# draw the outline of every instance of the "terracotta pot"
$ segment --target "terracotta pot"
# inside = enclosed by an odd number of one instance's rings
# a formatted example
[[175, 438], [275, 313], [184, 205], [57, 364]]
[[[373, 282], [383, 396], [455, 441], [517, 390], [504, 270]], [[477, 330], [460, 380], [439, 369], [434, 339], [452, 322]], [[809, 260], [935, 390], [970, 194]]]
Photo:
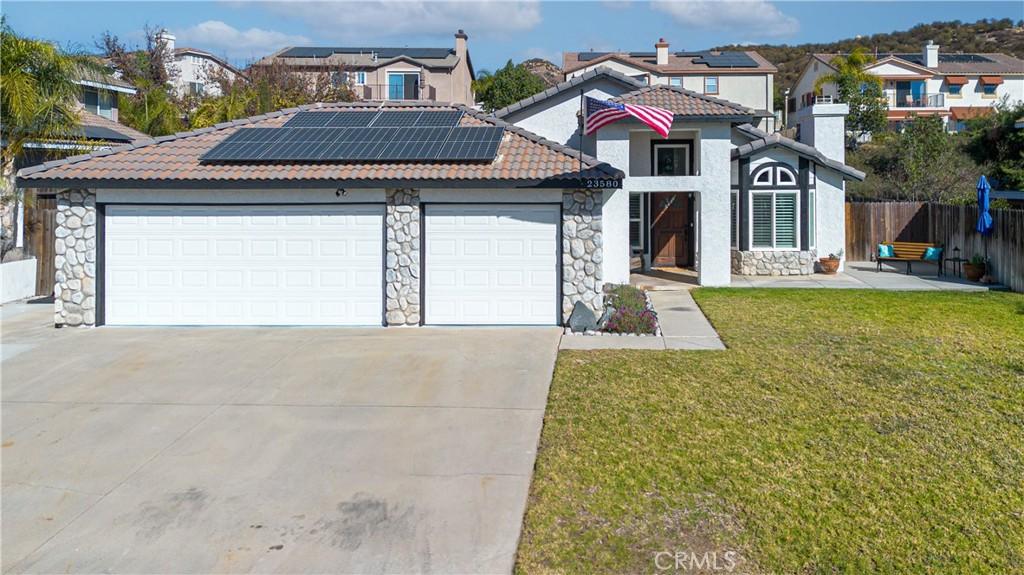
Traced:
[[966, 278], [970, 281], [979, 281], [985, 274], [986, 268], [986, 264], [981, 264], [963, 263], [963, 272]]
[[840, 258], [819, 258], [819, 265], [821, 269], [821, 273], [828, 274], [833, 274], [837, 273], [840, 263]]

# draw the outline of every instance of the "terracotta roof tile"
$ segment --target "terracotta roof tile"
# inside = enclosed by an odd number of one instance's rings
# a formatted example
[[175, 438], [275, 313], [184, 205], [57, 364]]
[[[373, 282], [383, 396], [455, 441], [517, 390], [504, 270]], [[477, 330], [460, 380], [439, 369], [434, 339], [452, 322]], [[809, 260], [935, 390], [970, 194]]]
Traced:
[[572, 178], [622, 178], [620, 171], [589, 156], [583, 155], [583, 172], [579, 171], [579, 153], [565, 146], [544, 139], [527, 131], [463, 106], [415, 104], [385, 105], [388, 109], [458, 109], [464, 111], [461, 126], [494, 125], [506, 128], [495, 159], [490, 162], [368, 162], [275, 164], [205, 163], [199, 161], [200, 156], [242, 127], [274, 127], [283, 125], [297, 111], [333, 110], [382, 106], [359, 104], [319, 104], [223, 124], [213, 130], [203, 129], [133, 145], [120, 146], [105, 154], [93, 154], [22, 169], [18, 177], [28, 185], [44, 181], [57, 185], [113, 185], [131, 183], [161, 182], [171, 184], [238, 181], [259, 182], [359, 181], [436, 180], [484, 181], [491, 180], [560, 180]]
[[671, 111], [677, 116], [722, 117], [751, 116], [755, 113], [747, 108], [723, 99], [716, 98], [678, 87], [663, 85], [656, 85], [642, 88], [622, 95], [612, 99], [612, 101], [658, 107]]

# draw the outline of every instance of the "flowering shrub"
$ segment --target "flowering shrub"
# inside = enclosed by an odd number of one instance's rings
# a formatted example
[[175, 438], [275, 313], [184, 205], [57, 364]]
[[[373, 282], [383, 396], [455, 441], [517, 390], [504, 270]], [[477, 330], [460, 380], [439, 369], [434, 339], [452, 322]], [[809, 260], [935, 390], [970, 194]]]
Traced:
[[647, 309], [647, 304], [644, 292], [632, 286], [622, 285], [611, 289], [607, 296], [607, 303], [614, 311], [603, 329], [607, 332], [616, 333], [647, 334], [655, 334], [657, 323], [656, 314], [652, 311]]

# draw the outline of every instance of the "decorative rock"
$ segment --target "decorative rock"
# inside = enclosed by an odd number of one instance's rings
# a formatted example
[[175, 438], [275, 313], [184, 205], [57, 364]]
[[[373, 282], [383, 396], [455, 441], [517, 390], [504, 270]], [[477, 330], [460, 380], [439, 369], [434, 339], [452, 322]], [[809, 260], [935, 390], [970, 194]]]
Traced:
[[96, 286], [95, 280], [96, 242], [96, 228], [95, 195], [87, 190], [73, 190], [60, 193], [57, 198], [56, 229], [55, 256], [54, 291], [55, 297], [54, 314], [56, 326], [91, 326], [95, 324]]
[[814, 273], [814, 263], [817, 259], [816, 251], [741, 251], [733, 250], [732, 255], [732, 271], [737, 274], [744, 275], [768, 275], [772, 276], [809, 275]]
[[419, 244], [420, 226], [419, 191], [410, 189], [389, 189], [386, 193], [386, 249], [385, 290], [386, 324], [391, 325], [418, 325], [420, 320], [419, 307], [419, 289], [420, 261]]
[[568, 324], [572, 331], [578, 333], [595, 330], [597, 327], [597, 319], [592, 309], [582, 301], [577, 301], [573, 306], [572, 311], [568, 320]]

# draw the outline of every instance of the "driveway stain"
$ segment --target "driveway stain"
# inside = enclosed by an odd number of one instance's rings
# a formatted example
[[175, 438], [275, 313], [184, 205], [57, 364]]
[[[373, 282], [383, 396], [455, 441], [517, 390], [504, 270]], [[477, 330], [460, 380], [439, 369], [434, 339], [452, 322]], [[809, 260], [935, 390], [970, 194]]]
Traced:
[[158, 539], [172, 526], [179, 527], [195, 523], [199, 515], [210, 503], [208, 495], [201, 489], [194, 487], [184, 491], [170, 493], [158, 501], [143, 504], [137, 521], [138, 533], [142, 538], [149, 540]]
[[412, 535], [414, 523], [414, 508], [410, 506], [400, 506], [396, 504], [390, 504], [384, 499], [365, 493], [358, 493], [350, 500], [341, 502], [336, 505], [337, 517], [324, 517], [316, 521], [310, 534], [319, 533], [321, 540], [337, 548], [351, 551], [360, 548], [365, 541], [377, 538], [402, 540]]

